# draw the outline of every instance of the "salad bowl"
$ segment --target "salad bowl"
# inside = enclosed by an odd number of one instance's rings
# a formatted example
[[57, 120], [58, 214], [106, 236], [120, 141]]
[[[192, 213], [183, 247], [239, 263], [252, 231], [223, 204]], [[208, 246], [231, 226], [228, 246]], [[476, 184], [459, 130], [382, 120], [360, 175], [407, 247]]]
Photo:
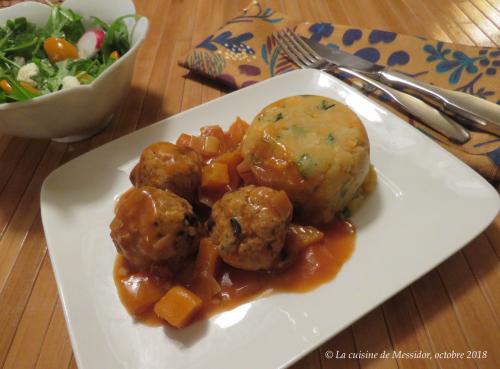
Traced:
[[[144, 17], [128, 18], [124, 20], [129, 32], [130, 49], [95, 79], [92, 83], [54, 92], [29, 100], [0, 104], [0, 134], [43, 139], [51, 139], [61, 142], [74, 142], [90, 137], [106, 127], [121, 100], [125, 97], [130, 87], [133, 70], [139, 48], [146, 36], [148, 28], [148, 20]], [[70, 9], [82, 16], [85, 27], [90, 27], [90, 17], [95, 16], [104, 21], [110, 23], [123, 15], [136, 15], [136, 8], [131, 0], [66, 0], [62, 7]], [[0, 26], [5, 25], [8, 20], [23, 17], [37, 25], [44, 25], [51, 13], [51, 8], [47, 5], [29, 1], [0, 10]]]

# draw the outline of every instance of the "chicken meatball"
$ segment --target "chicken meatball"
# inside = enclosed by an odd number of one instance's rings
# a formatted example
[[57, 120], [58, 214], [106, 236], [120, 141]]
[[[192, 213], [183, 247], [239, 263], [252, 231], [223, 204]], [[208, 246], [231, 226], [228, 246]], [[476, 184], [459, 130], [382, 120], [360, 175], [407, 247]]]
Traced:
[[217, 245], [221, 258], [228, 264], [234, 267], [247, 270], [259, 270], [272, 269], [280, 263], [288, 226], [292, 216], [292, 205], [285, 192], [265, 187], [261, 187], [250, 185], [226, 194], [214, 204], [209, 222], [212, 242]]
[[143, 151], [139, 162], [133, 170], [130, 177], [131, 181], [135, 187], [150, 186], [164, 190], [168, 190], [186, 199], [191, 202], [195, 200], [198, 187], [200, 187], [202, 162], [198, 154], [190, 148], [184, 147], [180, 147], [168, 142], [158, 142], [149, 146]]
[[124, 256], [130, 264], [138, 270], [146, 270], [154, 265], [167, 265], [173, 273], [180, 267], [185, 259], [197, 251], [201, 226], [190, 204], [184, 199], [170, 192], [151, 187], [131, 188], [121, 196], [115, 207], [115, 217], [110, 226], [112, 239], [118, 252]]
[[294, 206], [294, 215], [297, 220], [311, 224], [322, 224], [331, 222], [339, 211], [343, 210], [356, 193], [367, 176], [369, 167], [369, 144], [366, 131], [362, 123], [355, 113], [345, 105], [337, 101], [321, 96], [304, 95], [284, 98], [266, 107], [255, 117], [242, 142], [241, 150], [244, 158], [244, 165], [249, 168], [255, 179], [254, 183], [286, 191]]

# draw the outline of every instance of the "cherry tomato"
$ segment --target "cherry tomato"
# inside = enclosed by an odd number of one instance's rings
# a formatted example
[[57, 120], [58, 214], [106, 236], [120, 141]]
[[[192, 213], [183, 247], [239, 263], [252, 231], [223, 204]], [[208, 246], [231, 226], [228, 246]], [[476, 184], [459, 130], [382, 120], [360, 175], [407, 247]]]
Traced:
[[88, 73], [84, 73], [84, 74], [77, 77], [79, 81], [83, 84], [87, 84], [93, 81], [94, 78], [90, 75]]
[[0, 81], [0, 88], [7, 94], [13, 93], [12, 92], [12, 87], [8, 81], [4, 79]]
[[23, 81], [20, 82], [21, 87], [22, 87], [29, 92], [35, 94], [39, 93], [39, 90], [35, 87], [28, 83]]
[[74, 45], [64, 39], [60, 38], [56, 38], [50, 37], [45, 40], [44, 45], [44, 49], [49, 58], [53, 62], [57, 62], [62, 61], [68, 59], [76, 59], [79, 57], [77, 49]]
[[114, 51], [110, 54], [110, 58], [114, 60], [115, 60], [119, 59], [120, 55], [119, 55], [118, 51]]

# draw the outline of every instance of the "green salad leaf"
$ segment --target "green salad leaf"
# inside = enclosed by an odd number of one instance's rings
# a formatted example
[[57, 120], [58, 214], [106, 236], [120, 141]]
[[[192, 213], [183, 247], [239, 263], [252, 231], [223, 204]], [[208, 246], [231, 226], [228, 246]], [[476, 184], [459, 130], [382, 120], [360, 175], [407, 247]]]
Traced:
[[65, 9], [58, 6], [53, 6], [52, 9], [51, 15], [45, 28], [46, 32], [52, 37], [63, 38], [72, 43], [76, 43], [85, 32], [85, 28], [82, 22], [82, 17], [74, 12], [70, 9]]
[[107, 33], [102, 48], [102, 52], [103, 62], [106, 63], [109, 61], [111, 53], [115, 51], [120, 55], [122, 55], [130, 49], [131, 39], [130, 41], [128, 29], [124, 21], [125, 19], [130, 18], [139, 19], [134, 15], [126, 15], [116, 19], [114, 22], [109, 25], [103, 21], [96, 17], [92, 17], [92, 20], [95, 25], [99, 26]]

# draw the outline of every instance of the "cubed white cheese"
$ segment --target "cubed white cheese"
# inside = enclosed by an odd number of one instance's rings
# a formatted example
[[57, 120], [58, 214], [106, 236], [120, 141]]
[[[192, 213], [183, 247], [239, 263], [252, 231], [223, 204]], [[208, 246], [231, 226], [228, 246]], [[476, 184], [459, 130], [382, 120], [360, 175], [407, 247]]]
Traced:
[[79, 86], [80, 84], [79, 80], [76, 77], [72, 76], [67, 76], [62, 79], [62, 87], [63, 89], [67, 89]]
[[31, 78], [38, 75], [39, 74], [39, 70], [38, 66], [34, 63], [29, 63], [25, 65], [24, 65], [20, 68], [18, 72], [17, 79], [18, 81], [22, 81], [36, 86], [36, 82]]
[[14, 62], [20, 66], [22, 66], [26, 64], [26, 61], [24, 57], [20, 56], [15, 56], [14, 58]]

